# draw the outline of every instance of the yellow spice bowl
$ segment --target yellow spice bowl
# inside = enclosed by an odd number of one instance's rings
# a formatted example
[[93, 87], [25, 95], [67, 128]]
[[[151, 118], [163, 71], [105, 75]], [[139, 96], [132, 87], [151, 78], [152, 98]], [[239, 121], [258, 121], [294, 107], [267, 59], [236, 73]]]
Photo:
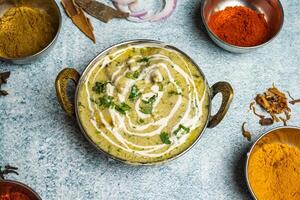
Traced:
[[0, 55], [0, 61], [4, 61], [9, 63], [18, 64], [29, 64], [47, 55], [54, 45], [57, 39], [60, 32], [62, 22], [62, 18], [60, 10], [58, 5], [55, 0], [44, 0], [40, 1], [36, 0], [0, 0], [0, 17], [2, 17], [7, 10], [13, 7], [23, 6], [40, 9], [46, 12], [51, 18], [52, 27], [54, 32], [54, 35], [52, 40], [44, 47], [39, 51], [31, 55], [30, 55], [23, 57], [10, 58], [6, 57], [1, 57]]
[[[261, 136], [252, 146], [247, 156], [246, 168], [245, 169], [247, 185], [254, 199], [259, 200], [268, 200], [264, 198], [259, 198], [258, 192], [254, 186], [254, 180], [258, 179], [252, 174], [257, 174], [255, 170], [261, 170], [261, 168], [257, 169], [258, 168], [250, 168], [252, 167], [251, 163], [255, 153], [259, 151], [263, 150], [263, 154], [266, 154], [266, 150], [262, 148], [266, 145], [278, 144], [287, 145], [293, 148], [294, 147], [300, 151], [300, 127], [287, 126], [283, 127], [279, 127], [271, 130]], [[300, 175], [300, 162], [298, 159], [296, 163], [292, 163], [296, 166], [295, 170], [298, 170], [298, 175]], [[299, 196], [295, 196], [295, 199], [300, 198], [300, 188], [299, 184], [299, 191], [294, 193], [294, 195], [299, 195]], [[263, 181], [269, 181], [272, 179], [269, 177]], [[266, 169], [262, 169], [266, 172], [271, 172]], [[267, 197], [270, 199], [277, 200], [275, 199], [269, 196]], [[268, 162], [266, 158], [263, 162]], [[283, 183], [273, 183], [280, 185]], [[298, 187], [295, 185], [294, 189]], [[276, 163], [273, 163], [275, 167]], [[281, 193], [278, 190], [277, 193]], [[291, 200], [288, 197], [286, 198]]]

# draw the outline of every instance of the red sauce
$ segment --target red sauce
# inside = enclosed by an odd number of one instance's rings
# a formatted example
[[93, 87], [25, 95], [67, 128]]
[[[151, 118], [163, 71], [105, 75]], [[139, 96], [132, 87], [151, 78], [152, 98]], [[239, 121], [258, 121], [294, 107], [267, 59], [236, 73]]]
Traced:
[[0, 200], [30, 200], [30, 198], [23, 194], [18, 192], [14, 192], [12, 193], [6, 194], [4, 195], [0, 195]]

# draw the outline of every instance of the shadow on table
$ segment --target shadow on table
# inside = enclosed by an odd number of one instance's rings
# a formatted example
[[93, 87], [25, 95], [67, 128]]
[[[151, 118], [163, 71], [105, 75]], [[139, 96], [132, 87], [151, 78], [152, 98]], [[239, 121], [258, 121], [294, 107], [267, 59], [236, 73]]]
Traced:
[[201, 1], [199, 1], [196, 5], [194, 10], [193, 17], [194, 29], [193, 31], [200, 33], [198, 34], [201, 38], [201, 39], [206, 41], [211, 45], [215, 47], [217, 47], [213, 41], [212, 42], [207, 32], [204, 24], [203, 23], [201, 15]]
[[106, 156], [100, 152], [94, 147], [89, 142], [85, 137], [82, 132], [78, 124], [75, 116], [71, 117], [70, 117], [65, 114], [63, 120], [64, 118], [64, 122], [61, 123], [66, 123], [68, 126], [68, 130], [70, 130], [68, 134], [72, 134], [72, 138], [78, 143], [79, 147], [80, 148], [81, 148], [84, 154], [87, 155], [86, 158], [87, 159], [91, 159], [92, 156], [94, 158], [92, 159], [99, 158], [102, 160], [108, 160], [104, 157]]
[[201, 40], [203, 40], [207, 41], [208, 45], [215, 48], [214, 51], [222, 52], [224, 54], [232, 54], [226, 51], [221, 48], [216, 44], [212, 40], [209, 36], [206, 29], [205, 25], [203, 23], [201, 13], [201, 1], [200, 1], [196, 4], [192, 18], [193, 16], [194, 29], [193, 31], [200, 33], [198, 34], [201, 38]]
[[200, 36], [210, 41], [210, 38], [207, 33], [205, 26], [202, 21], [201, 12], [201, 1], [200, 1], [196, 4], [193, 15], [192, 18], [193, 16], [193, 20], [195, 27], [194, 25], [195, 31], [196, 31], [200, 33]]
[[245, 172], [245, 167], [247, 158], [247, 154], [250, 148], [251, 144], [249, 144], [244, 147], [241, 150], [239, 154], [235, 154], [235, 156], [233, 159], [234, 165], [232, 170], [233, 178], [232, 176], [233, 183], [238, 192], [244, 197], [241, 199], [247, 200], [247, 199], [251, 200], [252, 198], [247, 186]]

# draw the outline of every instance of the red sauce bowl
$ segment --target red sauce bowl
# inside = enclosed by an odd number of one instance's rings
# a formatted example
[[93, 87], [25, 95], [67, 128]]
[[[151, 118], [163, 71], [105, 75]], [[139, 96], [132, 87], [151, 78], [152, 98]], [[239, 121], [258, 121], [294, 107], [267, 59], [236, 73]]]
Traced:
[[8, 196], [8, 197], [13, 194], [20, 194], [19, 196], [24, 198], [22, 198], [2, 198], [6, 200], [42, 200], [40, 196], [32, 189], [24, 184], [16, 181], [6, 180], [0, 180], [0, 196], [0, 200], [2, 200], [2, 199], [1, 197]]

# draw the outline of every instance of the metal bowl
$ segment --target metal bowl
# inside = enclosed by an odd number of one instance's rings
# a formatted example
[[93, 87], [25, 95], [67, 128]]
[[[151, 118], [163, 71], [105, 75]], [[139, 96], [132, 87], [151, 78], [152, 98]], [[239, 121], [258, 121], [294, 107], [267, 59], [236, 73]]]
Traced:
[[42, 200], [40, 196], [32, 189], [24, 184], [16, 181], [8, 180], [1, 180], [0, 178], [0, 195], [3, 195], [8, 194], [14, 192], [18, 192], [23, 194], [29, 198], [31, 200]]
[[254, 143], [249, 152], [247, 155], [247, 160], [245, 169], [247, 185], [254, 199], [258, 200], [251, 186], [249, 179], [248, 172], [248, 168], [250, 159], [254, 152], [255, 152], [259, 149], [265, 144], [271, 144], [275, 143], [286, 144], [293, 146], [294, 146], [300, 149], [300, 127], [297, 127], [287, 126], [285, 127], [279, 127], [271, 130], [264, 134]]
[[53, 21], [53, 26], [55, 30], [56, 33], [54, 37], [50, 43], [44, 48], [38, 52], [32, 55], [24, 57], [16, 58], [5, 58], [0, 56], [0, 61], [4, 61], [15, 64], [29, 64], [37, 60], [45, 55], [51, 50], [54, 45], [54, 44], [58, 37], [60, 31], [62, 20], [61, 13], [59, 8], [55, 0], [45, 0], [41, 1], [33, 0], [4, 0], [0, 1], [0, 16], [8, 9], [14, 6], [15, 6], [16, 3], [19, 4], [42, 9], [44, 10], [52, 17]]
[[[279, 0], [219, 0], [202, 0], [201, 12], [202, 20], [210, 37], [217, 45], [226, 50], [230, 52], [237, 53], [246, 53], [266, 45], [272, 41], [279, 33], [283, 25], [284, 19], [284, 15], [283, 8]], [[213, 32], [208, 25], [208, 23], [212, 14], [218, 11], [223, 10], [229, 6], [244, 6], [263, 14], [264, 14], [265, 18], [270, 29], [270, 36], [269, 40], [262, 44], [256, 46], [246, 47], [242, 47], [233, 45], [226, 42], [222, 40], [215, 34]]]

